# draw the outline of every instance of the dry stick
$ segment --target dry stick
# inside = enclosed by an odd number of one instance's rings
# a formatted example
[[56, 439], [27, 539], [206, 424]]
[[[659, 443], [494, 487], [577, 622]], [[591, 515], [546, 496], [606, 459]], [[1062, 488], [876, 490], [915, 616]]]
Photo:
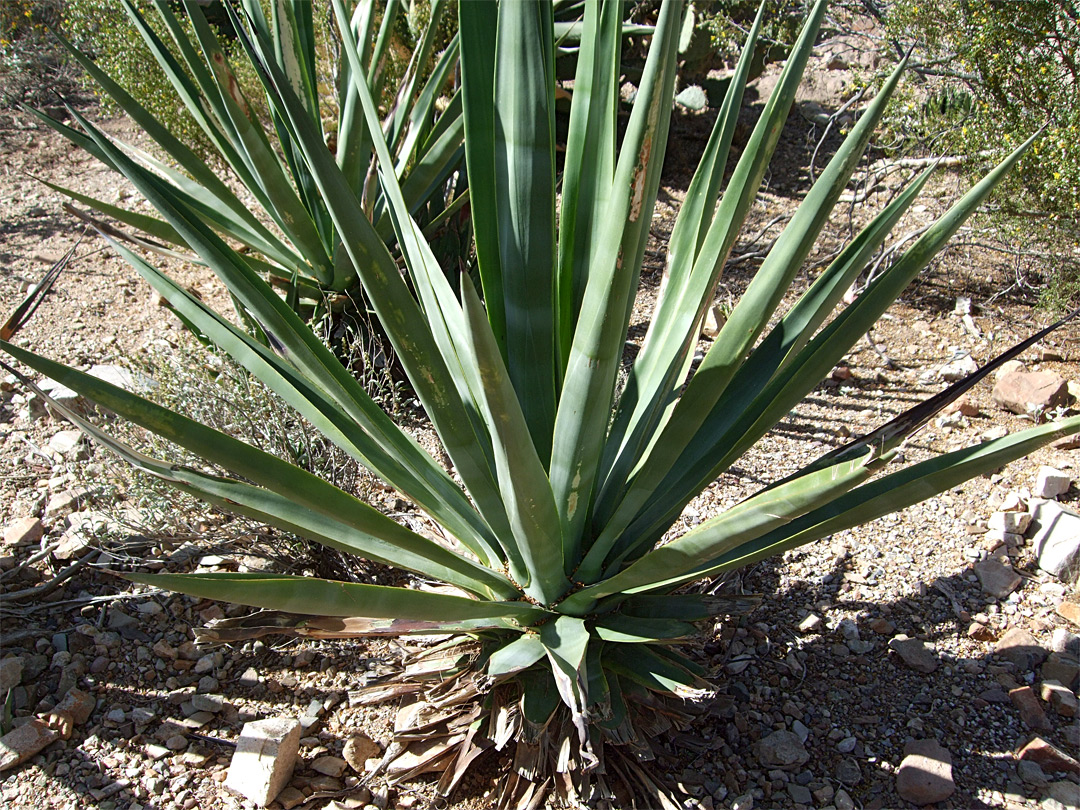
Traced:
[[12, 578], [30, 565], [46, 557], [59, 546], [61, 540], [57, 540], [50, 543], [44, 548], [40, 550], [16, 567], [0, 575], [0, 583]]
[[98, 549], [93, 549], [73, 564], [62, 570], [50, 580], [30, 588], [15, 592], [0, 594], [0, 603], [14, 601], [19, 601], [32, 597], [42, 596], [50, 592], [62, 584], [88, 565], [92, 557], [101, 553]]

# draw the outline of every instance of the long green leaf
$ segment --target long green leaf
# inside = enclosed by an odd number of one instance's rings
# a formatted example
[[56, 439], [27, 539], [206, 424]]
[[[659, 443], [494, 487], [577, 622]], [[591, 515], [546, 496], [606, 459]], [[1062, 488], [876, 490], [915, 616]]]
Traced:
[[501, 352], [506, 358], [506, 317], [503, 288], [503, 273], [499, 243], [498, 204], [496, 199], [494, 90], [495, 84], [495, 51], [497, 19], [491, 3], [459, 2], [458, 7], [466, 161], [470, 198], [471, 220], [475, 233], [476, 261], [489, 320]]
[[[295, 171], [297, 183], [307, 199], [307, 204], [290, 181], [262, 126], [251, 121], [248, 103], [226, 56], [199, 7], [190, 0], [185, 0], [185, 6], [212, 77], [207, 77], [204, 82], [215, 81], [213, 87], [206, 84], [202, 87], [204, 94], [218, 93], [220, 108], [227, 121], [235, 146], [249, 168], [254, 179], [268, 199], [267, 211], [312, 264], [312, 271], [319, 281], [333, 289], [346, 289], [355, 278], [348, 268], [333, 262], [330, 235], [319, 231], [318, 223], [319, 217], [313, 202], [314, 186], [304, 189], [308, 176]], [[165, 0], [155, 0], [163, 17], [170, 15]]]
[[[173, 442], [203, 458], [255, 483], [282, 497], [276, 500], [279, 510], [287, 510], [290, 502], [301, 507], [290, 520], [297, 526], [303, 525], [303, 512], [311, 511], [341, 523], [375, 539], [398, 545], [420, 555], [437, 551], [434, 544], [394, 522], [370, 506], [317, 477], [276, 457], [113, 385], [1, 341], [0, 348], [20, 361], [124, 418]], [[441, 565], [450, 560], [473, 579], [483, 578], [488, 586], [498, 587], [499, 576], [474, 563], [447, 552], [451, 557], [439, 555]], [[211, 480], [190, 478], [179, 482], [211, 492]], [[501, 588], [501, 593], [512, 593], [507, 582]], [[238, 503], [257, 494], [251, 490]], [[262, 512], [271, 513], [263, 501]], [[215, 497], [227, 498], [219, 492]]]
[[559, 606], [560, 611], [576, 616], [591, 608], [597, 599], [616, 593], [632, 593], [651, 588], [658, 581], [673, 579], [713, 560], [735, 546], [761, 536], [836, 498], [866, 480], [883, 462], [871, 450], [859, 458], [833, 465], [753, 496], [718, 516], [703, 523], [681, 537], [649, 552], [625, 569], [568, 597]]
[[589, 276], [558, 407], [550, 468], [552, 486], [564, 523], [565, 561], [576, 568], [609, 420], [615, 384], [640, 265], [634, 261], [651, 217], [671, 105], [681, 6], [675, 1], [662, 6], [639, 91], [625, 135], [616, 168], [613, 189], [590, 262]]
[[583, 621], [572, 616], [564, 615], [540, 626], [540, 639], [546, 650], [559, 696], [570, 711], [572, 722], [577, 731], [581, 755], [587, 769], [595, 766], [598, 762], [589, 745], [589, 737], [585, 712], [588, 705], [588, 681], [586, 652], [589, 644], [590, 634]]
[[494, 88], [494, 149], [495, 197], [502, 267], [514, 269], [503, 274], [502, 282], [505, 308], [507, 369], [521, 404], [532, 439], [542, 460], [549, 460], [556, 405], [556, 350], [554, 329], [555, 223], [554, 59], [550, 0], [523, 0], [499, 3]]
[[525, 634], [493, 652], [488, 661], [487, 670], [489, 677], [495, 679], [514, 674], [526, 669], [542, 659], [546, 656], [546, 649], [536, 634]]
[[686, 576], [656, 583], [656, 587], [675, 587], [681, 583], [711, 576], [737, 568], [898, 511], [944, 492], [980, 474], [986, 474], [1030, 453], [1048, 443], [1080, 432], [1080, 416], [1030, 429], [1003, 438], [944, 454], [912, 466], [857, 488], [831, 503], [809, 513], [780, 530], [772, 532], [734, 549], [707, 566], [702, 566]]
[[560, 362], [560, 379], [566, 365], [587, 281], [590, 255], [595, 247], [594, 234], [599, 230], [600, 218], [612, 189], [615, 161], [619, 66], [622, 39], [615, 33], [620, 25], [621, 3], [609, 1], [586, 4], [582, 39], [589, 44], [580, 52], [575, 79], [563, 173], [558, 251], [557, 292]]
[[[680, 347], [672, 331], [677, 313], [673, 311], [682, 301], [677, 292], [685, 287], [712, 222], [740, 112], [743, 93], [756, 49], [764, 12], [763, 2], [748, 35], [705, 150], [680, 209], [675, 225], [668, 242], [664, 276], [658, 302], [643, 344], [643, 349], [635, 359], [627, 386], [620, 397], [605, 451], [602, 480], [626, 480], [630, 466], [639, 455], [648, 432], [655, 429], [669, 403], [673, 380], [685, 377], [687, 360], [692, 357], [691, 347], [694, 341], [684, 339]], [[594, 518], [605, 519], [613, 505], [615, 486], [605, 484], [598, 498]], [[669, 368], [664, 374], [659, 373], [665, 365]]]
[[[917, 240], [896, 263], [877, 279], [864, 293], [816, 336], [790, 361], [783, 375], [774, 379], [763, 393], [751, 415], [765, 414], [775, 422], [802, 398], [794, 384], [788, 389], [787, 381], [796, 381], [804, 388], [814, 379], [820, 380], [843, 354], [865, 333], [914, 278], [941, 250], [962, 224], [978, 207], [1033, 143], [1034, 137], [1019, 147], [991, 172], [974, 186]], [[763, 433], [744, 424], [729, 427], [727, 417], [717, 409], [713, 411], [712, 424], [725, 426], [723, 433], [731, 444], [718, 448], [720, 438], [702, 433], [695, 445], [689, 446], [666, 479], [657, 489], [657, 493], [626, 533], [628, 537], [659, 537], [686, 503], [700, 490], [701, 482], [712, 480]]]
[[[269, 288], [240, 257], [185, 210], [183, 204], [173, 197], [169, 187], [147, 174], [139, 174], [128, 159], [113, 146], [76, 112], [75, 116], [94, 138], [98, 146], [125, 171], [140, 190], [198, 252], [274, 342], [277, 350], [285, 352], [288, 359], [303, 375], [322, 387], [351, 415], [363, 424], [372, 418], [370, 398], [359, 384], [280, 297]], [[357, 256], [382, 257], [382, 265], [375, 261], [365, 266], [365, 284], [370, 290], [387, 289], [383, 299], [387, 304], [401, 304], [382, 322], [397, 325], [399, 340], [395, 347], [403, 361], [418, 358], [422, 368], [437, 360], [437, 351], [423, 343], [424, 332], [415, 326], [422, 320], [417, 314], [409, 321], [409, 308], [416, 310], [415, 300], [406, 288], [382, 241], [375, 237], [368, 221], [361, 214], [353, 235], [369, 237], [365, 245], [356, 244]], [[470, 460], [479, 450], [464, 437], [457, 442], [447, 441], [447, 430], [443, 435], [448, 452], [469, 485], [476, 468], [467, 466], [460, 458]], [[486, 528], [473, 509], [465, 506], [460, 516], [475, 527], [472, 533], [482, 538]], [[430, 406], [431, 377], [421, 377], [416, 387], [426, 405]], [[456, 419], [455, 426], [468, 418], [447, 406], [435, 415]], [[325, 148], [318, 152], [330, 165], [330, 179], [342, 178]], [[355, 196], [346, 189], [337, 198], [356, 205]], [[406, 361], [405, 368], [415, 370], [415, 364]]]
[[[472, 345], [476, 351], [483, 391], [482, 408], [492, 436], [498, 479], [514, 536], [513, 558], [519, 560], [520, 570], [513, 570], [515, 579], [528, 593], [545, 604], [551, 604], [569, 588], [569, 582], [563, 573], [561, 525], [549, 482], [526, 425], [526, 421], [490, 330], [482, 305], [468, 276], [463, 274], [461, 282], [465, 313]], [[503, 547], [511, 545], [504, 538]]]
[[314, 385], [297, 373], [293, 366], [242, 332], [170, 279], [121, 245], [114, 245], [127, 261], [170, 302], [177, 312], [316, 426], [326, 436], [377, 475], [412, 499], [487, 564], [495, 566], [500, 558], [491, 539], [458, 487], [430, 456], [361, 390], [352, 392], [352, 407], [344, 407], [321, 387]]
[[[819, 0], [806, 23], [739, 163], [690, 272], [671, 276], [664, 297], [672, 296], [672, 305], [658, 307], [655, 336], [642, 350], [627, 383], [633, 405], [640, 387], [644, 407], [629, 419], [629, 437], [605, 482], [597, 516], [598, 537], [583, 568], [585, 578], [594, 577], [601, 561], [641, 506], [642, 488], [635, 490], [635, 499], [616, 509], [631, 471], [647, 452], [649, 465], [640, 478], [656, 485], [685, 447], [690, 444], [714, 400], [720, 396], [767, 321], [767, 314], [775, 307], [799, 265], [777, 259], [759, 271], [678, 402], [669, 407], [682, 381], [674, 376], [684, 367], [708, 300], [775, 147], [825, 13], [826, 0]], [[825, 214], [808, 206], [799, 206], [809, 224], [788, 231], [800, 245], [813, 240], [808, 231], [823, 224]], [[819, 179], [817, 196], [838, 195], [844, 186], [831, 177], [828, 183]], [[844, 165], [857, 159], [862, 150], [849, 143]], [[868, 138], [870, 129], [864, 119], [862, 131]], [[662, 414], [668, 417], [660, 430]]]
[[323, 616], [360, 617], [378, 619], [400, 619], [422, 621], [457, 621], [473, 619], [501, 618], [511, 622], [531, 622], [543, 613], [527, 603], [478, 601], [456, 596], [392, 587], [333, 581], [304, 576], [222, 573], [192, 574], [150, 574], [122, 573], [123, 577], [135, 582], [200, 597], [289, 612]]
[[[369, 134], [376, 151], [389, 215], [413, 282], [424, 308], [420, 311], [404, 283], [392, 287], [395, 300], [382, 303], [403, 307], [404, 312], [389, 308], [388, 315], [396, 329], [386, 326], [391, 340], [415, 340], [419, 337], [429, 337], [436, 349], [410, 363], [404, 363], [407, 373], [423, 375], [414, 384], [466, 485], [496, 536], [507, 539], [511, 533], [506, 508], [499, 496], [490, 437], [477, 412], [481, 386], [474, 348], [463, 339], [466, 332], [464, 316], [438, 263], [409, 212], [395, 174], [387, 145], [382, 136], [374, 102], [357, 69], [353, 71], [354, 87], [361, 101]], [[414, 312], [418, 321], [425, 318], [430, 331], [425, 334], [403, 317]], [[344, 43], [345, 56], [358, 68], [358, 54], [350, 43]], [[341, 0], [335, 0], [334, 6], [340, 25], [347, 18]], [[332, 166], [316, 176], [329, 182], [336, 180]], [[438, 399], [424, 399], [424, 392], [438, 386]], [[313, 156], [325, 162], [317, 147], [312, 146]], [[346, 209], [352, 203], [343, 192], [343, 205]], [[368, 240], [375, 236], [375, 230], [364, 234]], [[375, 298], [377, 312], [381, 303]], [[395, 273], [390, 281], [400, 277]]]

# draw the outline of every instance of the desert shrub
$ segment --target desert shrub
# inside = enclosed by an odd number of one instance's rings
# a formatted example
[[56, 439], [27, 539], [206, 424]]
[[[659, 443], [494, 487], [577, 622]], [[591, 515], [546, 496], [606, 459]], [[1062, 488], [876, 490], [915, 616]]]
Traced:
[[1030, 0], [1020, 3], [993, 0], [950, 0], [932, 4], [919, 0], [897, 0], [886, 7], [887, 32], [902, 49], [918, 42], [924, 81], [919, 93], [894, 106], [889, 125], [909, 142], [933, 142], [933, 150], [972, 157], [966, 165], [974, 174], [984, 169], [993, 150], [1018, 142], [1045, 125], [1042, 137], [1008, 181], [993, 221], [1006, 234], [1031, 239], [1034, 234], [1055, 266], [1044, 292], [1043, 301], [1060, 308], [1080, 298], [1080, 275], [1076, 250], [1080, 235], [1080, 88], [1080, 20], [1067, 4], [1051, 0]]
[[74, 74], [51, 37], [47, 28], [59, 24], [63, 4], [62, 0], [5, 0], [0, 5], [0, 106], [7, 107], [17, 103], [40, 104], [47, 102], [57, 92], [69, 91], [74, 85]]
[[[204, 158], [212, 155], [211, 144], [185, 106], [178, 102], [173, 87], [121, 4], [113, 0], [63, 0], [62, 30], [107, 73], [144, 106], [176, 136]], [[135, 0], [135, 4], [163, 40], [171, 45], [171, 39], [155, 15], [151, 14], [154, 5], [151, 0]], [[108, 94], [98, 92], [104, 112], [117, 115], [122, 110]], [[247, 91], [256, 87], [253, 75], [241, 73], [238, 78]], [[183, 17], [186, 32], [191, 33], [190, 23]], [[248, 93], [249, 97], [257, 100], [258, 94]], [[222, 37], [226, 43], [234, 41], [228, 37]]]

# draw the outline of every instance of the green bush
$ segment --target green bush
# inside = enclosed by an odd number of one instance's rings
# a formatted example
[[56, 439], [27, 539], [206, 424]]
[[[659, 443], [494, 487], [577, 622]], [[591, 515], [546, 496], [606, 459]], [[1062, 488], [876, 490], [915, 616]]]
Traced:
[[48, 28], [57, 25], [61, 16], [62, 0], [4, 0], [0, 5], [0, 107], [7, 107], [17, 103], [42, 104], [49, 102], [55, 93], [69, 91], [74, 85], [73, 74], [49, 33]]
[[[76, 45], [94, 59], [97, 66], [112, 77], [176, 136], [205, 159], [213, 154], [210, 142], [183, 104], [179, 104], [173, 87], [121, 4], [115, 0], [63, 0], [62, 29]], [[156, 16], [149, 13], [153, 7], [152, 0], [134, 0], [136, 6], [144, 15], [161, 38], [171, 44], [170, 37]], [[102, 93], [93, 82], [88, 82], [100, 99], [103, 109], [108, 114], [119, 114], [122, 110], [106, 93]], [[254, 76], [241, 75], [239, 79], [247, 91], [255, 88]], [[185, 30], [190, 34], [192, 26], [183, 18]], [[249, 98], [258, 98], [258, 93], [248, 93]]]
[[[1038, 223], [1036, 234], [1045, 248], [1058, 257], [1044, 301], [1063, 307], [1080, 294], [1080, 277], [1075, 250], [1080, 234], [1080, 19], [1058, 0], [1029, 0], [1020, 3], [997, 0], [945, 0], [936, 4], [918, 0], [896, 0], [886, 10], [887, 33], [903, 47], [919, 42], [926, 81], [921, 98], [897, 106], [891, 124], [905, 135], [935, 141], [934, 150], [975, 157], [1014, 144], [1045, 125], [1042, 137], [1008, 181], [994, 225], [1031, 241], [1033, 220]], [[988, 161], [973, 160], [967, 164], [972, 172], [980, 172]]]

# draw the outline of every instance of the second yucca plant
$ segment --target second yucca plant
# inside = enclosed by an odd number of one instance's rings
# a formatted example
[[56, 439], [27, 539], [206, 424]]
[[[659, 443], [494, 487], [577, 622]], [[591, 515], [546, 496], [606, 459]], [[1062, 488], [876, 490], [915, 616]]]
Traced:
[[[401, 272], [286, 75], [267, 54], [273, 45], [257, 25], [244, 38], [327, 216], [452, 464], [447, 470], [382, 411], [241, 254], [224, 242], [170, 184], [144, 171], [82, 118], [85, 133], [218, 275], [267, 339], [264, 346], [123, 246], [116, 247], [189, 323], [289, 403], [316, 428], [426, 512], [441, 531], [422, 536], [309, 473], [168, 410], [4, 342], [8, 354], [228, 471], [218, 476], [141, 456], [82, 420], [85, 429], [145, 470], [213, 503], [325, 545], [410, 571], [422, 586], [398, 588], [261, 574], [127, 574], [131, 580], [276, 611], [217, 624], [205, 636], [225, 641], [273, 631], [318, 637], [447, 633], [454, 637], [409, 665], [403, 680], [379, 687], [378, 695], [414, 694], [397, 727], [403, 747], [423, 743], [410, 772], [439, 769], [447, 791], [486, 747], [513, 747], [513, 766], [504, 783], [506, 801], [530, 802], [537, 782], [554, 773], [559, 790], [585, 798], [608, 793], [617, 774], [659, 797], [663, 789], [635, 764], [650, 756], [650, 738], [685, 717], [667, 698], [708, 694], [702, 670], [672, 645], [695, 634], [695, 623], [739, 606], [683, 587], [916, 503], [1080, 428], [1076, 417], [893, 470], [898, 443], [995, 365], [676, 537], [666, 537], [685, 505], [744, 454], [813, 389], [939, 250], [1022, 154], [1024, 146], [972, 189], [848, 306], [841, 300], [930, 176], [924, 172], [875, 217], [768, 330], [861, 155], [903, 67], [889, 78], [792, 217], [699, 365], [692, 362], [703, 317], [779, 137], [826, 8], [816, 4], [727, 184], [722, 181], [761, 16], [756, 21], [668, 245], [665, 279], [641, 350], [627, 367], [623, 355], [667, 139], [682, 9], [677, 0], [662, 4], [634, 109], [619, 139], [620, 2], [586, 2], [561, 185], [557, 195], [553, 8], [550, 2], [459, 3], [462, 107], [477, 264], [460, 275], [458, 295], [411, 217], [356, 49], [342, 37], [405, 272]], [[338, 24], [348, 30], [349, 10], [334, 0]]]

